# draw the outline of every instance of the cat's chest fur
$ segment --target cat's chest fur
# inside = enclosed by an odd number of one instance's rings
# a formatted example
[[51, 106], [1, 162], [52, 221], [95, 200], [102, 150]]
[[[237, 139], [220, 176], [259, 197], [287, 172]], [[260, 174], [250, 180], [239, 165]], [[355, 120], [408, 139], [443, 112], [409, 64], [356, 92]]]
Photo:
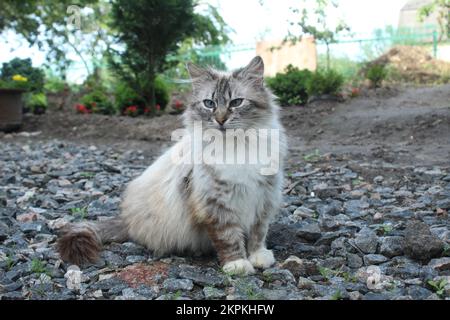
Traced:
[[261, 175], [257, 166], [245, 165], [214, 165], [212, 166], [200, 166], [194, 169], [194, 180], [200, 193], [204, 194], [206, 198], [215, 198], [220, 202], [225, 204], [238, 218], [243, 229], [248, 232], [260, 212], [261, 214], [263, 207], [263, 201], [261, 201], [264, 195], [265, 191], [262, 187], [263, 181], [268, 178]]

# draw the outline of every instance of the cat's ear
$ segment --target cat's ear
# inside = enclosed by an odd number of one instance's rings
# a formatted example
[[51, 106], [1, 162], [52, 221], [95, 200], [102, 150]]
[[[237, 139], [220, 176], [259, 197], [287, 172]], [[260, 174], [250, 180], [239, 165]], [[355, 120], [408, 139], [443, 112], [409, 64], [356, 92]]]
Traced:
[[252, 59], [250, 63], [245, 67], [234, 72], [233, 71], [233, 76], [238, 79], [247, 79], [252, 80], [257, 84], [261, 85], [263, 84], [264, 76], [264, 63], [261, 57], [260, 56], [256, 56], [256, 57]]
[[192, 81], [196, 82], [204, 80], [213, 80], [215, 79], [215, 75], [213, 71], [211, 69], [203, 68], [194, 64], [190, 62], [186, 63], [186, 67], [190, 76]]

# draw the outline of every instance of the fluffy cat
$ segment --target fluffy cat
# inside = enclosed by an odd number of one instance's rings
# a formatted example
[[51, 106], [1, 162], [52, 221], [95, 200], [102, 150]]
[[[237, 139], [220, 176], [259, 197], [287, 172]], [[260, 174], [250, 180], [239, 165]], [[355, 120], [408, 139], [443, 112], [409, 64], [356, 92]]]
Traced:
[[[58, 240], [57, 247], [62, 259], [78, 264], [94, 261], [98, 258], [102, 243], [131, 240], [144, 245], [158, 255], [173, 253], [207, 253], [215, 250], [225, 272], [236, 274], [252, 274], [255, 268], [269, 268], [275, 261], [272, 251], [266, 249], [265, 240], [270, 221], [279, 210], [282, 197], [283, 161], [286, 148], [284, 131], [279, 121], [278, 108], [271, 93], [263, 84], [264, 65], [261, 57], [255, 57], [246, 67], [230, 73], [220, 72], [210, 68], [204, 69], [188, 63], [188, 68], [193, 86], [191, 101], [183, 116], [187, 134], [127, 186], [121, 206], [121, 214], [117, 217], [103, 221], [72, 224], [64, 228]], [[279, 151], [279, 157], [274, 160], [278, 170], [269, 175], [261, 174], [262, 163], [248, 164], [215, 164], [180, 162], [174, 163], [174, 155], [181, 155], [182, 160], [194, 155], [182, 151], [190, 149], [195, 138], [194, 129], [196, 123], [202, 125], [203, 130], [216, 129], [225, 137], [226, 129], [274, 129], [279, 131], [279, 139], [271, 149]], [[237, 134], [236, 140], [247, 152], [250, 144], [244, 136]], [[258, 134], [258, 139], [268, 141], [267, 136]], [[206, 146], [202, 139], [201, 146]]]

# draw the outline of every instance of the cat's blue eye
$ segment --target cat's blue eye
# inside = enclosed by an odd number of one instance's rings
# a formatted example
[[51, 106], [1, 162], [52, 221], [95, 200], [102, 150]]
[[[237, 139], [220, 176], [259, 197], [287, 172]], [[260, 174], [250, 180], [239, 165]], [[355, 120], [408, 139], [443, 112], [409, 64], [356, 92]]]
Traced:
[[213, 100], [205, 99], [203, 102], [205, 107], [211, 109], [215, 108], [216, 106], [215, 102]]
[[234, 99], [230, 101], [229, 106], [229, 107], [234, 108], [238, 107], [243, 103], [243, 99], [239, 98], [238, 99]]

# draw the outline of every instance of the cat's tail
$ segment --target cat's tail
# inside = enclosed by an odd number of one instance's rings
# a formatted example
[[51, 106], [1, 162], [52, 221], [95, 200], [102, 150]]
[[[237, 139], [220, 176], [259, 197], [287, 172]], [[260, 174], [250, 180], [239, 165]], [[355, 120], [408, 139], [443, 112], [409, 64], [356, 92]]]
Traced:
[[120, 217], [113, 218], [94, 222], [83, 222], [70, 224], [62, 228], [56, 246], [57, 250], [63, 260], [78, 265], [82, 265], [86, 263], [95, 263], [99, 258], [100, 252], [102, 248], [102, 244], [109, 242], [123, 242], [128, 240], [128, 233], [127, 228]]

